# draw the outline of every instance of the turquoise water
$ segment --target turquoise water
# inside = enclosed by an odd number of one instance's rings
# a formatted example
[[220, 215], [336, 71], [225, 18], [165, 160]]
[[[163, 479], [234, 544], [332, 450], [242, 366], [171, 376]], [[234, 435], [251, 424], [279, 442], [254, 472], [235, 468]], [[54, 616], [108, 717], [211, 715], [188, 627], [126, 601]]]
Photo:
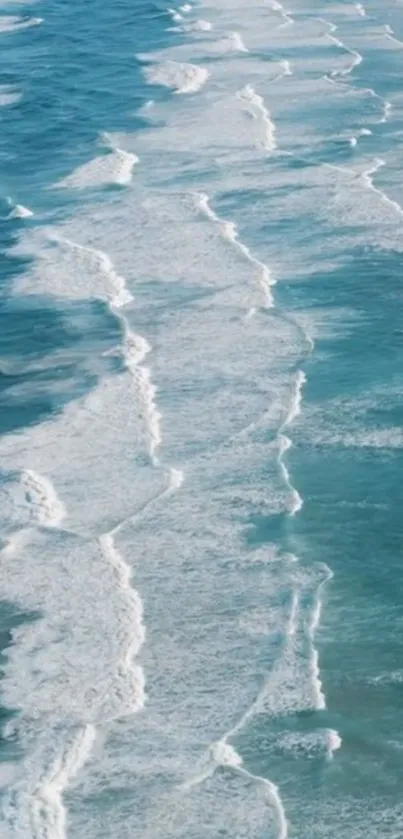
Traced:
[[51, 4], [10, 2], [0, 15], [0, 235], [1, 251], [0, 370], [1, 684], [0, 799], [2, 836], [35, 839], [124, 837], [290, 839], [395, 839], [402, 835], [402, 527], [401, 282], [403, 201], [401, 180], [403, 13], [397, 1], [295, 0], [290, 8], [273, 0], [208, 0], [168, 8], [164, 2]]

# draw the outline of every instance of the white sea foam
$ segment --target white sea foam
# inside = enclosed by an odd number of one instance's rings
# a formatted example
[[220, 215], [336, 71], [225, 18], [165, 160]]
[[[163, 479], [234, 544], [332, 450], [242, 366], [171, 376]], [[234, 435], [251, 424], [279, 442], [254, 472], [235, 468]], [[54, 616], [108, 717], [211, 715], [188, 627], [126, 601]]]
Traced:
[[358, 131], [356, 135], [349, 138], [350, 145], [353, 147], [357, 146], [358, 141], [360, 137], [373, 135], [371, 129], [365, 128], [363, 128]]
[[386, 165], [386, 161], [381, 158], [376, 158], [371, 166], [360, 175], [363, 182], [369, 189], [377, 194], [383, 202], [392, 208], [398, 215], [403, 215], [403, 207], [396, 201], [388, 197], [384, 191], [374, 185], [373, 177], [379, 169]]
[[229, 46], [231, 51], [247, 53], [249, 51], [245, 45], [242, 37], [239, 32], [233, 32], [229, 34], [228, 39]]
[[361, 3], [355, 3], [358, 14], [362, 17], [366, 17], [367, 15], [366, 11], [364, 7]]
[[306, 380], [305, 374], [299, 370], [296, 376], [290, 407], [286, 416], [279, 430], [278, 438], [279, 446], [278, 462], [284, 481], [289, 493], [289, 499], [288, 506], [289, 514], [293, 516], [300, 511], [303, 505], [303, 501], [297, 490], [293, 487], [288, 470], [284, 461], [284, 455], [292, 447], [292, 441], [284, 432], [294, 421], [299, 415], [301, 411], [302, 390]]
[[0, 85], [0, 107], [3, 107], [14, 104], [21, 100], [22, 96], [21, 92], [17, 90], [11, 86], [7, 85]]
[[299, 732], [288, 733], [281, 735], [276, 741], [276, 749], [283, 754], [290, 756], [296, 759], [300, 758], [316, 760], [320, 757], [331, 760], [335, 751], [341, 748], [342, 742], [339, 733], [332, 729], [319, 729], [312, 732], [305, 733]]
[[381, 118], [379, 119], [379, 123], [382, 124], [387, 122], [391, 114], [393, 108], [392, 103], [387, 100], [384, 100], [383, 107], [383, 112]]
[[295, 379], [295, 389], [293, 394], [289, 411], [285, 419], [282, 427], [283, 429], [290, 425], [301, 413], [302, 392], [304, 385], [306, 382], [306, 375], [302, 370], [298, 370]]
[[36, 474], [34, 471], [28, 469], [22, 473], [21, 482], [26, 498], [32, 509], [33, 518], [41, 525], [45, 527], [56, 527], [60, 525], [65, 515], [65, 510], [63, 505], [58, 498], [52, 483], [44, 476]]
[[251, 85], [246, 85], [243, 89], [239, 91], [237, 95], [242, 102], [246, 103], [253, 117], [261, 119], [263, 127], [263, 133], [262, 144], [264, 148], [271, 152], [276, 149], [275, 125], [271, 118], [270, 113], [265, 106], [263, 98], [257, 93]]
[[280, 62], [283, 68], [283, 74], [284, 76], [288, 76], [293, 75], [293, 72], [291, 68], [291, 62], [285, 59]]
[[138, 157], [134, 154], [127, 153], [121, 149], [115, 149], [115, 150], [94, 159], [80, 166], [70, 174], [56, 184], [57, 188], [82, 189], [97, 188], [115, 184], [122, 186], [128, 185], [131, 181], [134, 167], [139, 161]]
[[136, 694], [134, 711], [141, 709], [145, 703], [145, 687], [144, 678], [141, 670], [134, 667], [133, 662], [145, 640], [145, 631], [143, 623], [143, 610], [141, 600], [137, 592], [131, 585], [131, 578], [132, 574], [130, 566], [125, 562], [115, 546], [114, 537], [115, 530], [101, 536], [99, 541], [102, 552], [107, 560], [115, 570], [120, 587], [131, 606], [132, 616], [132, 631], [127, 637], [121, 647], [121, 651], [119, 668], [125, 675], [126, 680], [130, 680], [134, 671], [136, 679]]
[[201, 89], [206, 82], [209, 76], [209, 71], [205, 68], [190, 63], [178, 62], [168, 60], [158, 64], [152, 65], [146, 68], [144, 72], [147, 80], [151, 84], [161, 85], [170, 88], [179, 94], [183, 94], [194, 93]]
[[81, 728], [73, 740], [66, 748], [64, 752], [57, 757], [52, 765], [43, 774], [30, 803], [31, 817], [34, 837], [45, 837], [52, 836], [52, 839], [66, 839], [66, 811], [63, 799], [63, 794], [67, 788], [71, 779], [78, 773], [90, 755], [96, 736], [96, 731], [93, 725], [87, 725]]
[[8, 15], [2, 15], [0, 18], [0, 34], [16, 32], [39, 25], [43, 22], [43, 19], [39, 17], [31, 17], [33, 18]]
[[275, 817], [277, 829], [277, 839], [287, 839], [288, 833], [288, 825], [284, 809], [278, 787], [266, 778], [252, 773], [244, 768], [242, 759], [233, 746], [224, 739], [218, 741], [211, 746], [210, 751], [213, 762], [205, 771], [200, 774], [195, 776], [185, 783], [184, 788], [188, 789], [201, 784], [214, 773], [216, 767], [224, 767], [231, 769], [235, 772], [240, 774], [254, 783], [262, 785], [265, 790], [268, 803], [272, 807]]
[[[89, 268], [93, 267], [95, 276], [102, 284], [98, 291], [100, 297], [109, 301], [114, 308], [119, 309], [132, 301], [132, 296], [127, 289], [125, 279], [118, 275], [109, 256], [104, 252], [88, 247], [83, 246], [77, 243], [59, 236], [56, 232], [54, 241], [70, 249], [73, 256], [78, 253], [79, 259], [82, 255], [84, 259], [84, 271], [87, 260]], [[83, 289], [84, 294], [88, 291], [88, 287]], [[71, 296], [72, 290], [73, 289], [67, 289]]]
[[33, 211], [26, 207], [20, 204], [16, 204], [9, 213], [8, 218], [11, 219], [20, 219], [29, 218], [33, 216]]
[[271, 308], [274, 304], [271, 288], [275, 283], [268, 266], [253, 256], [249, 248], [238, 239], [238, 234], [236, 225], [232, 222], [220, 218], [211, 208], [209, 195], [204, 194], [199, 194], [197, 197], [200, 209], [209, 219], [218, 225], [222, 233], [223, 237], [230, 241], [254, 267], [258, 269], [258, 280], [263, 299], [261, 305], [266, 308]]
[[[83, 246], [55, 234], [55, 240], [72, 253], [84, 258], [84, 268], [86, 264], [89, 270], [94, 274], [98, 281], [96, 292], [101, 299], [107, 299], [111, 306], [122, 322], [124, 338], [123, 353], [127, 367], [133, 377], [134, 385], [140, 397], [148, 429], [150, 457], [156, 462], [156, 451], [161, 441], [160, 428], [160, 415], [155, 406], [155, 389], [151, 381], [151, 375], [149, 369], [140, 365], [151, 348], [146, 339], [128, 329], [126, 321], [120, 312], [121, 308], [125, 306], [133, 300], [132, 295], [128, 292], [125, 279], [118, 275], [109, 256], [103, 252], [93, 248]], [[87, 286], [82, 289], [83, 293], [88, 293], [88, 276]], [[66, 289], [71, 293], [72, 289]]]
[[322, 581], [318, 586], [315, 595], [308, 624], [308, 634], [311, 641], [311, 670], [316, 698], [316, 703], [315, 707], [318, 709], [324, 709], [326, 706], [325, 696], [322, 690], [322, 684], [320, 679], [320, 675], [318, 659], [318, 652], [314, 647], [315, 635], [319, 625], [320, 621], [322, 606], [321, 594], [324, 586], [328, 581], [332, 579], [333, 574], [329, 568], [325, 565], [325, 575]]
[[363, 56], [358, 51], [350, 49], [345, 43], [333, 34], [338, 28], [335, 24], [327, 22], [322, 18], [318, 18], [318, 20], [325, 24], [328, 28], [328, 32], [324, 34], [328, 40], [336, 45], [340, 49], [352, 56], [352, 62], [347, 67], [331, 71], [329, 75], [331, 78], [344, 77], [349, 75], [363, 60]]
[[124, 328], [125, 333], [124, 348], [124, 355], [127, 366], [133, 377], [144, 407], [144, 412], [147, 420], [149, 439], [149, 452], [153, 462], [157, 464], [156, 452], [161, 442], [161, 434], [160, 425], [161, 415], [157, 409], [155, 400], [156, 390], [151, 380], [151, 371], [141, 363], [151, 348], [147, 341], [142, 337], [128, 330], [125, 323]]
[[174, 22], [178, 23], [182, 21], [182, 16], [179, 12], [172, 8], [168, 8], [168, 12], [171, 16]]
[[339, 733], [336, 730], [330, 729], [328, 731], [327, 729], [328, 750], [329, 757], [333, 757], [334, 752], [338, 750], [342, 747], [342, 739]]
[[[279, 549], [274, 560], [271, 548], [245, 551], [245, 533], [238, 523], [269, 508], [284, 512], [284, 491], [277, 468], [275, 445], [268, 444], [283, 418], [289, 393], [288, 374], [306, 350], [299, 328], [272, 312], [270, 250], [255, 251], [239, 240], [237, 228], [212, 210], [216, 185], [206, 186], [213, 199], [206, 198], [197, 164], [198, 131], [205, 120], [205, 171], [212, 168], [217, 148], [226, 150], [226, 137], [233, 133], [234, 162], [245, 137], [233, 132], [233, 124], [210, 126], [211, 110], [203, 108], [204, 94], [187, 102], [175, 97], [169, 106], [184, 115], [180, 126], [171, 115], [172, 134], [163, 126], [143, 138], [155, 160], [154, 181], [143, 171], [145, 189], [123, 195], [120, 219], [97, 207], [79, 214], [77, 244], [74, 229], [62, 230], [44, 257], [29, 288], [53, 290], [78, 299], [93, 296], [108, 302], [122, 320], [122, 346], [118, 349], [126, 367], [49, 423], [13, 445], [10, 439], [0, 444], [2, 459], [22, 461], [32, 447], [35, 470], [44, 462], [68, 509], [66, 524], [87, 538], [73, 565], [86, 569], [80, 582], [83, 591], [66, 584], [66, 596], [54, 613], [66, 613], [79, 649], [78, 662], [68, 657], [70, 678], [86, 680], [85, 708], [91, 707], [90, 724], [100, 725], [129, 709], [129, 688], [138, 703], [145, 692], [140, 670], [131, 682], [129, 662], [133, 631], [140, 633], [129, 588], [128, 562], [135, 563], [136, 586], [147, 593], [150, 644], [142, 648], [142, 664], [153, 679], [153, 706], [140, 721], [129, 720], [122, 730], [125, 746], [118, 758], [128, 769], [127, 788], [139, 789], [132, 775], [154, 766], [174, 779], [184, 776], [207, 740], [216, 744], [208, 758], [219, 769], [206, 793], [196, 790], [201, 802], [224, 801], [216, 792], [231, 777], [225, 815], [239, 807], [243, 821], [231, 823], [234, 833], [254, 837], [255, 797], [260, 796], [276, 818], [276, 835], [285, 839], [288, 830], [279, 792], [272, 782], [248, 772], [233, 744], [219, 739], [235, 718], [251, 719], [245, 708], [276, 714], [314, 706], [305, 605], [291, 572], [287, 582], [288, 610], [271, 602], [274, 587], [284, 599], [284, 580], [275, 581], [284, 560]], [[248, 634], [228, 608], [242, 592], [247, 605], [279, 615], [275, 632], [284, 636], [285, 654], [270, 683], [267, 662], [272, 654], [272, 638]], [[253, 80], [253, 96], [234, 103], [256, 118], [242, 117], [251, 134], [259, 136], [259, 149], [250, 142], [245, 154], [251, 171], [256, 161], [265, 193], [267, 183], [258, 149], [272, 150], [275, 138], [257, 81]], [[177, 147], [189, 144], [196, 203], [183, 188], [168, 188], [178, 173], [188, 175]], [[186, 464], [186, 486], [179, 469], [151, 468], [145, 454], [159, 455], [164, 464], [166, 450]], [[162, 821], [164, 835], [190, 835], [192, 814], [181, 810], [181, 832], [174, 833], [168, 796], [169, 823]], [[230, 179], [220, 161], [221, 190], [241, 184], [242, 167], [232, 165]], [[228, 59], [234, 64], [233, 91], [250, 77], [237, 78], [238, 66], [250, 64], [243, 56]], [[260, 294], [245, 306], [248, 273]], [[164, 447], [159, 451], [161, 432], [154, 380], [164, 415]], [[68, 686], [65, 696], [75, 710], [83, 697]], [[159, 494], [147, 491], [149, 472], [158, 473]], [[115, 701], [98, 698], [102, 678]], [[68, 613], [69, 597], [79, 599], [81, 612]], [[95, 531], [100, 552], [92, 563], [93, 541], [87, 539]], [[297, 393], [288, 415], [294, 420], [300, 407]], [[257, 690], [268, 680], [261, 703], [253, 704]], [[115, 525], [99, 538], [103, 517]], [[53, 658], [49, 681], [57, 681], [58, 671]], [[152, 376], [144, 367], [152, 346]], [[252, 562], [254, 567], [253, 591], [248, 588]], [[216, 97], [214, 115], [220, 115], [221, 99]], [[147, 821], [137, 820], [153, 829], [151, 807]], [[217, 147], [209, 152], [212, 131]], [[113, 816], [105, 814], [105, 833]], [[90, 825], [89, 835], [97, 834], [97, 824]], [[96, 766], [88, 770], [96, 784]], [[50, 695], [46, 708], [57, 706]], [[226, 59], [221, 59], [223, 84]], [[168, 693], [173, 686], [180, 701]], [[135, 305], [123, 309], [135, 295]], [[111, 660], [118, 669], [118, 686]], [[151, 796], [153, 812], [159, 803]], [[189, 132], [181, 130], [189, 118]], [[59, 572], [54, 559], [51, 572]], [[127, 219], [136, 218], [128, 230]]]
[[129, 304], [133, 298], [127, 288], [125, 279], [117, 273], [109, 256], [99, 249], [83, 245], [66, 237], [63, 229], [50, 228], [39, 232], [33, 231], [32, 238], [28, 237], [21, 242], [18, 252], [31, 254], [36, 251], [38, 257], [31, 271], [22, 279], [21, 290], [30, 293], [46, 293], [51, 291], [56, 295], [73, 299], [86, 299], [90, 296], [105, 300], [117, 309]]
[[200, 19], [193, 22], [185, 23], [181, 26], [182, 31], [187, 32], [207, 32], [212, 30], [212, 24], [206, 20]]
[[268, 0], [268, 4], [274, 11], [279, 12], [282, 18], [283, 18], [283, 22], [282, 26], [288, 26], [293, 24], [294, 20], [289, 12], [287, 12], [282, 4], [276, 0]]
[[403, 47], [403, 41], [397, 38], [394, 31], [390, 25], [386, 24], [385, 25], [386, 36], [391, 42], [396, 43], [399, 47]]

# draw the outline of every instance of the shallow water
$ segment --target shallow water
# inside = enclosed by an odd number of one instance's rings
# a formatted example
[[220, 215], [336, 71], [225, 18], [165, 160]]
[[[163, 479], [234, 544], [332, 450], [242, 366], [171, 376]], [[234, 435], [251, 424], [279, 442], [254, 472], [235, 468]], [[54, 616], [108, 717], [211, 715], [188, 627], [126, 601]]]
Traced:
[[77, 4], [9, 2], [0, 18], [0, 153], [1, 325], [0, 338], [1, 712], [0, 775], [2, 836], [56, 839], [121, 836], [301, 839], [396, 837], [402, 835], [401, 782], [402, 606], [400, 472], [403, 447], [400, 362], [403, 194], [400, 170], [402, 110], [403, 14], [396, 0], [359, 3], [294, 0], [291, 9], [273, 0], [210, 0], [168, 8], [161, 1], [91, 5], [81, 0]]

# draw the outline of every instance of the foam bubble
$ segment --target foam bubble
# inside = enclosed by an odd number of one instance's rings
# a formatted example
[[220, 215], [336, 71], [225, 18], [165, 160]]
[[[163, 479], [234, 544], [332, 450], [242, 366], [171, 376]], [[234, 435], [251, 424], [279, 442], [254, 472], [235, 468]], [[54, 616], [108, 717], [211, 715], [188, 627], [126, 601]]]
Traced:
[[178, 62], [168, 60], [152, 66], [145, 69], [145, 76], [150, 84], [162, 85], [173, 89], [176, 93], [181, 94], [195, 93], [203, 87], [209, 77], [209, 73], [207, 69], [190, 63]]
[[212, 31], [212, 24], [206, 20], [200, 19], [191, 24], [186, 25], [186, 31]]
[[53, 763], [46, 769], [36, 789], [29, 806], [34, 832], [38, 835], [47, 835], [51, 832], [54, 839], [65, 839], [66, 831], [66, 810], [63, 800], [63, 795], [70, 782], [88, 759], [95, 741], [96, 733], [94, 726], [88, 725], [81, 729], [65, 750], [57, 756]]
[[22, 473], [21, 484], [26, 496], [27, 500], [33, 509], [35, 517], [40, 525], [47, 527], [54, 527], [59, 526], [65, 515], [65, 510], [63, 505], [58, 498], [52, 483], [45, 477], [37, 474], [33, 471], [28, 469]]
[[225, 766], [237, 767], [241, 766], [243, 762], [241, 756], [236, 751], [234, 747], [226, 741], [223, 740], [216, 743], [211, 746], [211, 751], [213, 759], [219, 764]]

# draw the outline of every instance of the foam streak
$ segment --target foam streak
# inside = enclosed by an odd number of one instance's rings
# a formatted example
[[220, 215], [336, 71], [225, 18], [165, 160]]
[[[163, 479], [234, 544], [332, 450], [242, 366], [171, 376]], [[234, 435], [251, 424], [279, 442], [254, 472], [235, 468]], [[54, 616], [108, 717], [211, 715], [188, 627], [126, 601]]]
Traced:
[[40, 782], [32, 799], [31, 810], [31, 815], [33, 834], [34, 839], [65, 839], [66, 833], [66, 811], [63, 800], [63, 794], [72, 778], [77, 774], [90, 755], [96, 736], [96, 731], [93, 725], [85, 725], [75, 737], [72, 744], [66, 748], [63, 754], [55, 760]]
[[58, 498], [52, 483], [44, 476], [36, 474], [34, 471], [27, 469], [21, 474], [21, 484], [25, 492], [26, 498], [30, 505], [32, 510], [32, 517], [40, 526], [47, 527], [58, 527], [65, 515], [65, 510], [63, 505]]
[[301, 409], [302, 394], [302, 390], [306, 380], [306, 376], [302, 371], [298, 371], [296, 376], [294, 389], [289, 410], [283, 423], [280, 428], [278, 433], [279, 447], [278, 463], [286, 486], [289, 492], [289, 506], [288, 508], [290, 516], [294, 516], [302, 508], [303, 502], [301, 497], [292, 484], [288, 470], [284, 462], [284, 455], [292, 447], [292, 441], [284, 432], [293, 422], [300, 413]]
[[[255, 92], [254, 88], [250, 85], [246, 85], [243, 89], [238, 92], [237, 97], [246, 104], [252, 116], [261, 120], [263, 128], [263, 137], [262, 144], [263, 148], [269, 152], [273, 152], [276, 148], [275, 127], [274, 123], [271, 118], [269, 110], [265, 106], [263, 98]], [[289, 65], [284, 67], [284, 71], [280, 77], [289, 74]]]
[[[270, 309], [274, 307], [274, 301], [271, 288], [276, 282], [272, 276], [270, 270], [266, 264], [257, 259], [246, 245], [239, 240], [238, 235], [237, 227], [235, 223], [220, 218], [210, 206], [210, 199], [208, 195], [204, 193], [195, 194], [200, 210], [206, 217], [219, 226], [223, 238], [229, 241], [240, 251], [247, 261], [258, 269], [259, 275], [258, 283], [262, 296], [262, 308]], [[249, 315], [253, 313], [250, 309]]]

